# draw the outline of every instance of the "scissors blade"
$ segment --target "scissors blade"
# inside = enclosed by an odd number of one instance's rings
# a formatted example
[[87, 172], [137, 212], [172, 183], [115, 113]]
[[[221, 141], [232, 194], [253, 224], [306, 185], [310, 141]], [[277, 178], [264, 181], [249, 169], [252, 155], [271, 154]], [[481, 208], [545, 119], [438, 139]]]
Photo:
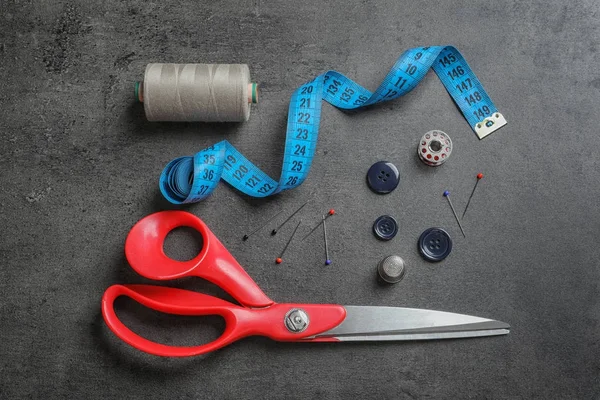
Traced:
[[347, 314], [343, 322], [335, 328], [315, 336], [315, 338], [335, 338], [341, 341], [374, 341], [407, 340], [426, 340], [460, 338], [500, 335], [509, 334], [510, 325], [506, 323], [489, 319], [454, 313], [420, 309], [392, 307], [354, 306], [344, 306]]

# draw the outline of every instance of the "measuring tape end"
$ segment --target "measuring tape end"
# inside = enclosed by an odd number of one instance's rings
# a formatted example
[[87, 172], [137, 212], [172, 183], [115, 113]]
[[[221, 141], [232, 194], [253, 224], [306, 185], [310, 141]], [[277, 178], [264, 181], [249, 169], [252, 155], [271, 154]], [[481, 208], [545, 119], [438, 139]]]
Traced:
[[479, 139], [482, 139], [494, 132], [502, 127], [508, 123], [501, 113], [495, 112], [489, 117], [477, 123], [474, 127], [475, 132]]

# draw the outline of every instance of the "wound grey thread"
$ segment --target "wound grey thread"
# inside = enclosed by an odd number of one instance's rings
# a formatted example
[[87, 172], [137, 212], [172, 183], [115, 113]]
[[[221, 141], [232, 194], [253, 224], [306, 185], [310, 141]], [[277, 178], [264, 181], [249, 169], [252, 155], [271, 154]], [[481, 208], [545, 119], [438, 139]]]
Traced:
[[155, 63], [147, 65], [143, 85], [144, 106], [147, 119], [151, 121], [194, 121], [217, 122], [231, 121], [236, 122], [248, 120], [250, 113], [250, 105], [247, 99], [249, 95], [250, 74], [248, 66], [244, 64], [170, 64]]

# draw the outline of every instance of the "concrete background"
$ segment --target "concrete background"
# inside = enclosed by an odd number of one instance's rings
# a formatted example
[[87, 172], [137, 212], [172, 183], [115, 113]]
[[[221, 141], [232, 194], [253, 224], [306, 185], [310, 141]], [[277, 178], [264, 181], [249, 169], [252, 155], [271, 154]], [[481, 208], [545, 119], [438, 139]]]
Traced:
[[[596, 1], [397, 2], [310, 1], [298, 2], [234, 1], [2, 1], [0, 7], [0, 270], [0, 398], [351, 398], [596, 398], [600, 395], [599, 318], [600, 194], [598, 130], [599, 89], [600, 4]], [[464, 55], [509, 124], [481, 142], [476, 138], [433, 72], [407, 97], [349, 115], [324, 104], [317, 158], [306, 182], [299, 188], [265, 200], [247, 199], [223, 183], [207, 201], [184, 208], [202, 218], [271, 298], [280, 301], [402, 306], [437, 309], [494, 318], [513, 325], [509, 336], [457, 341], [328, 345], [281, 344], [262, 338], [249, 338], [210, 355], [188, 359], [164, 359], [143, 354], [121, 342], [106, 327], [99, 312], [102, 293], [110, 284], [148, 282], [130, 270], [123, 253], [124, 240], [133, 223], [149, 213], [170, 208], [158, 191], [157, 179], [164, 165], [175, 156], [191, 154], [225, 137], [273, 177], [280, 174], [288, 99], [294, 88], [327, 69], [336, 69], [373, 90], [396, 59], [408, 47], [453, 43]], [[246, 62], [261, 88], [261, 100], [247, 124], [148, 123], [133, 96], [133, 82], [140, 79], [148, 62]], [[140, 334], [170, 343], [193, 344], [216, 337], [215, 320], [166, 317], [124, 300], [117, 303], [118, 314]], [[274, 239], [265, 231], [244, 243], [241, 236], [280, 209], [292, 210], [311, 196], [315, 199], [302, 213], [301, 235], [331, 206], [339, 212], [329, 223], [333, 266], [323, 267], [323, 245], [319, 235], [291, 246], [283, 265], [272, 263], [294, 226], [290, 224]], [[456, 145], [451, 159], [439, 169], [424, 167], [415, 156], [419, 136], [432, 128], [447, 131]], [[443, 263], [431, 265], [420, 259], [415, 245], [420, 232], [433, 225], [447, 228], [454, 239], [454, 251]], [[382, 158], [396, 163], [402, 174], [401, 186], [389, 196], [378, 196], [369, 191], [363, 179], [369, 166]], [[388, 289], [375, 284], [375, 265], [388, 254], [402, 255], [409, 265], [405, 281]], [[479, 171], [485, 175], [464, 222], [467, 238], [463, 239], [441, 192], [450, 189], [457, 209], [462, 210]], [[400, 222], [400, 234], [391, 242], [378, 242], [371, 233], [371, 223], [381, 214], [392, 214]], [[183, 231], [170, 236], [166, 249], [173, 257], [189, 257], [198, 246]], [[216, 288], [194, 278], [165, 284], [219, 294]]]

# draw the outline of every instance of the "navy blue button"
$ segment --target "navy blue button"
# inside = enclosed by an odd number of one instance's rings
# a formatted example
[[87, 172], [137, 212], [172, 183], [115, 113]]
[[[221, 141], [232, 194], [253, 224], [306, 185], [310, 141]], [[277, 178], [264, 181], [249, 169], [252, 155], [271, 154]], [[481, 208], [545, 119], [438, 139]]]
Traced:
[[444, 229], [434, 227], [426, 230], [420, 236], [418, 245], [421, 254], [427, 261], [440, 261], [446, 258], [450, 253], [452, 249], [452, 241], [448, 233]]
[[379, 161], [371, 166], [367, 174], [367, 182], [370, 188], [376, 193], [385, 194], [389, 193], [397, 187], [400, 179], [399, 172], [396, 166], [389, 162], [383, 161]]
[[398, 225], [396, 221], [393, 217], [387, 215], [383, 215], [378, 218], [374, 223], [373, 228], [374, 234], [379, 238], [383, 240], [389, 240], [393, 238], [397, 234], [398, 230]]

